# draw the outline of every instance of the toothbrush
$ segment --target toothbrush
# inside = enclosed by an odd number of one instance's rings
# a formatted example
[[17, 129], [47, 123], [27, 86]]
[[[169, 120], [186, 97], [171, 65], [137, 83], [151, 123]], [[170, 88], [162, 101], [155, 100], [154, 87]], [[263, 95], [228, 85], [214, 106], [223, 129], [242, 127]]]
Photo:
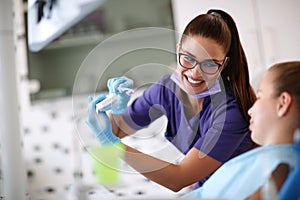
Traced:
[[[105, 99], [97, 104], [96, 105], [96, 111], [97, 113], [110, 110], [112, 107], [117, 105], [118, 104], [118, 100], [119, 98], [117, 94], [113, 93], [110, 93], [112, 94], [107, 95]], [[129, 88], [127, 88], [119, 87], [118, 90], [120, 92], [122, 92], [126, 91], [126, 93], [129, 97], [130, 96], [134, 93], [134, 90]]]
[[126, 91], [126, 93], [129, 97], [130, 96], [134, 93], [134, 90], [129, 88], [120, 87], [119, 86], [118, 91], [122, 93], [122, 92]]

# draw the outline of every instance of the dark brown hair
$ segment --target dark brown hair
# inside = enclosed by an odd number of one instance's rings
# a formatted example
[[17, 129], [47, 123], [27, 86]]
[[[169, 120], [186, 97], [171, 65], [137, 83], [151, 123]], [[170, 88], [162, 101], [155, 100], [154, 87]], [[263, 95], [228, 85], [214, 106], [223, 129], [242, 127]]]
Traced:
[[[229, 81], [239, 107], [245, 120], [249, 121], [249, 116], [247, 113], [248, 109], [252, 106], [255, 100], [255, 94], [253, 89], [250, 84], [249, 75], [248, 65], [246, 57], [243, 49], [241, 44], [237, 28], [235, 23], [231, 16], [225, 12], [221, 10], [209, 10], [207, 14], [203, 14], [198, 16], [191, 21], [186, 27], [182, 35], [191, 36], [199, 36], [207, 38], [212, 39], [222, 46], [224, 51], [230, 60], [225, 68], [221, 73], [221, 76], [224, 81]], [[183, 38], [182, 36], [180, 43], [182, 43]]]
[[[274, 94], [277, 98], [281, 93], [286, 92], [287, 92], [293, 96], [295, 100], [298, 110], [299, 115], [300, 113], [300, 84], [299, 80], [300, 74], [300, 61], [293, 61], [289, 62], [284, 62], [273, 65], [268, 71], [274, 73], [275, 75], [273, 81], [272, 81], [274, 89]], [[298, 122], [298, 125], [300, 125], [300, 122]]]

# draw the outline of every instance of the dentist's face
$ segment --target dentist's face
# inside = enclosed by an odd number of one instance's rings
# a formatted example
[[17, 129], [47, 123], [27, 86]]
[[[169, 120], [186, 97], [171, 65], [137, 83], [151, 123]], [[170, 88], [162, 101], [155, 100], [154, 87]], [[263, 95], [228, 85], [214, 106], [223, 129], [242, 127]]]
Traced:
[[[194, 37], [184, 39], [182, 45], [178, 47], [178, 53], [184, 54], [184, 58], [180, 60], [186, 59], [182, 62], [188, 61], [207, 62], [214, 62], [217, 64], [221, 65], [225, 57], [225, 53], [223, 52], [223, 48], [213, 40], [211, 39], [198, 36], [192, 36]], [[201, 70], [198, 63], [193, 69], [189, 69], [182, 67], [178, 60], [177, 69], [178, 75], [186, 91], [190, 94], [197, 94], [202, 92], [212, 85], [220, 74], [222, 67], [218, 67], [216, 70], [216, 73], [211, 74], [211, 73], [208, 74]], [[176, 57], [179, 59], [179, 56]]]

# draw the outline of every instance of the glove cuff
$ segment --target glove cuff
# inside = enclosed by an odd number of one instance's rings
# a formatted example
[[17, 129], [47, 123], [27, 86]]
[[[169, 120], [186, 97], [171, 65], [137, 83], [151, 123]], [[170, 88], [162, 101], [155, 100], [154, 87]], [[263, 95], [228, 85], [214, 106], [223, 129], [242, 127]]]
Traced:
[[112, 109], [109, 111], [112, 115], [113, 114], [117, 115], [125, 113], [127, 109], [127, 107], [123, 108], [122, 109], [120, 108], [116, 109]]
[[107, 132], [103, 133], [104, 132], [99, 132], [96, 136], [101, 144], [103, 145], [104, 144], [113, 144], [115, 145], [121, 143], [121, 139], [111, 132]]

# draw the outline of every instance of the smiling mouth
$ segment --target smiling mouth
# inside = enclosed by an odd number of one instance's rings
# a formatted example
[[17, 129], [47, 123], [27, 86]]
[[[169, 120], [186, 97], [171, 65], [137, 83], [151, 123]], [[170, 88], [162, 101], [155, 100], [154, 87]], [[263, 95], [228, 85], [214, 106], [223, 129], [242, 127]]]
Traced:
[[198, 87], [204, 83], [204, 80], [196, 80], [191, 78], [187, 76], [185, 76], [187, 81], [188, 81], [189, 84], [193, 87]]

